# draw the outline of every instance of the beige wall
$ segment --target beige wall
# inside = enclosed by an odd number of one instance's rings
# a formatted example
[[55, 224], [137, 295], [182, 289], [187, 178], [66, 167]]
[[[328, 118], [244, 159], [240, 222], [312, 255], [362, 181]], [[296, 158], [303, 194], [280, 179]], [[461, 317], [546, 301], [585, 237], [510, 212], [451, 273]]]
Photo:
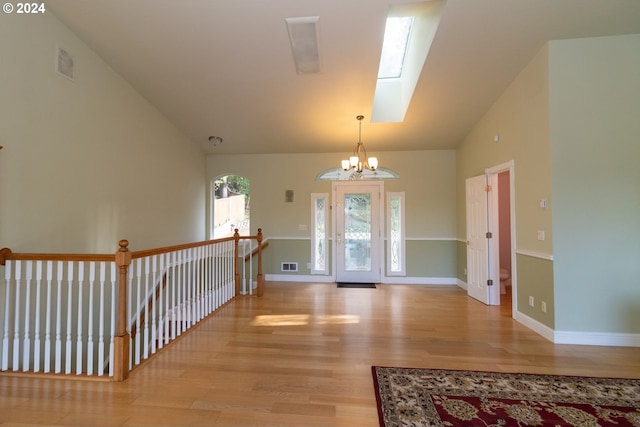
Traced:
[[[9, 247], [15, 252], [67, 252], [114, 253], [119, 239], [129, 239], [132, 249], [143, 249], [205, 239], [205, 157], [170, 122], [51, 14], [24, 16], [0, 14], [0, 145], [5, 146], [0, 152], [0, 247]], [[74, 82], [54, 72], [56, 45], [60, 45], [74, 56], [77, 74]]]

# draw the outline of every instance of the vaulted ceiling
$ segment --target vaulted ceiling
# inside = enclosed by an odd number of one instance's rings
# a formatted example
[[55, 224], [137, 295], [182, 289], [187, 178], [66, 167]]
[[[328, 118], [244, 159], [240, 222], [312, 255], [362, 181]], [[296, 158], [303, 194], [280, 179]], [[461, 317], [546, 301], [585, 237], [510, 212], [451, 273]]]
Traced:
[[[362, 139], [370, 153], [393, 150], [454, 149], [521, 70], [548, 40], [640, 33], [640, 0], [446, 0], [443, 14], [404, 120], [398, 123], [370, 123], [370, 119], [386, 17], [390, 7], [413, 1], [383, 0], [47, 0], [48, 8], [206, 153], [295, 153], [350, 152], [358, 138], [358, 115], [363, 114]], [[285, 18], [319, 16], [321, 72], [300, 75], [295, 70]], [[223, 142], [215, 147], [208, 141], [210, 135], [222, 137]]]

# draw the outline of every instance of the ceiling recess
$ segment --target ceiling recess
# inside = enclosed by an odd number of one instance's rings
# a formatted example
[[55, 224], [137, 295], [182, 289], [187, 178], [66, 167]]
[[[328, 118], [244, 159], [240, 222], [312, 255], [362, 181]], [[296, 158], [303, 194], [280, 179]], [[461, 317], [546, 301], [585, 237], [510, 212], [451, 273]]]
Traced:
[[319, 31], [318, 27], [319, 19], [318, 15], [309, 17], [304, 17], [286, 18], [287, 25], [293, 56], [297, 72], [300, 74], [310, 74], [320, 72], [320, 64]]

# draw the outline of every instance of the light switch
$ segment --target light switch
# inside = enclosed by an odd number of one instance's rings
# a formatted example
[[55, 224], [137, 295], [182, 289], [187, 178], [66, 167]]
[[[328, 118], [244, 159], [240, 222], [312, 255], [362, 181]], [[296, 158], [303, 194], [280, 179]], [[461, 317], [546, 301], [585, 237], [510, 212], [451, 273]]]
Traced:
[[544, 241], [545, 239], [545, 232], [542, 230], [538, 230], [537, 233], [537, 239], [541, 241]]

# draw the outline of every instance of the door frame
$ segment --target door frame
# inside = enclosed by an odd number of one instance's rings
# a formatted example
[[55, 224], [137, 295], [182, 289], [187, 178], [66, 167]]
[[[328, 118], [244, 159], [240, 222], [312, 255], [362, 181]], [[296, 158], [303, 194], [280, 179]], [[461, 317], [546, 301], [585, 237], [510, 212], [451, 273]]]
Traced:
[[332, 188], [331, 218], [332, 228], [331, 236], [332, 236], [331, 266], [333, 280], [337, 281], [337, 259], [338, 255], [337, 244], [337, 219], [338, 209], [336, 207], [338, 187], [347, 186], [359, 186], [357, 185], [377, 186], [379, 193], [378, 213], [379, 217], [378, 231], [379, 237], [378, 242], [379, 246], [378, 251], [379, 283], [382, 279], [383, 275], [384, 257], [385, 248], [384, 227], [385, 221], [384, 210], [384, 181], [361, 180], [363, 181], [332, 181]]
[[[484, 170], [492, 189], [498, 189], [498, 174], [504, 172], [509, 172], [509, 181], [510, 203], [509, 209], [510, 215], [510, 232], [511, 236], [510, 249], [511, 262], [512, 308], [512, 318], [517, 312], [517, 273], [516, 250], [516, 222], [515, 199], [515, 162], [511, 160], [491, 167]], [[490, 270], [490, 278], [497, 286], [493, 287], [492, 291], [497, 293], [499, 302], [500, 293], [499, 238], [499, 219], [498, 215], [499, 197], [499, 191], [490, 191], [488, 203], [488, 224], [495, 238], [489, 239], [489, 246], [490, 258], [492, 264]]]

